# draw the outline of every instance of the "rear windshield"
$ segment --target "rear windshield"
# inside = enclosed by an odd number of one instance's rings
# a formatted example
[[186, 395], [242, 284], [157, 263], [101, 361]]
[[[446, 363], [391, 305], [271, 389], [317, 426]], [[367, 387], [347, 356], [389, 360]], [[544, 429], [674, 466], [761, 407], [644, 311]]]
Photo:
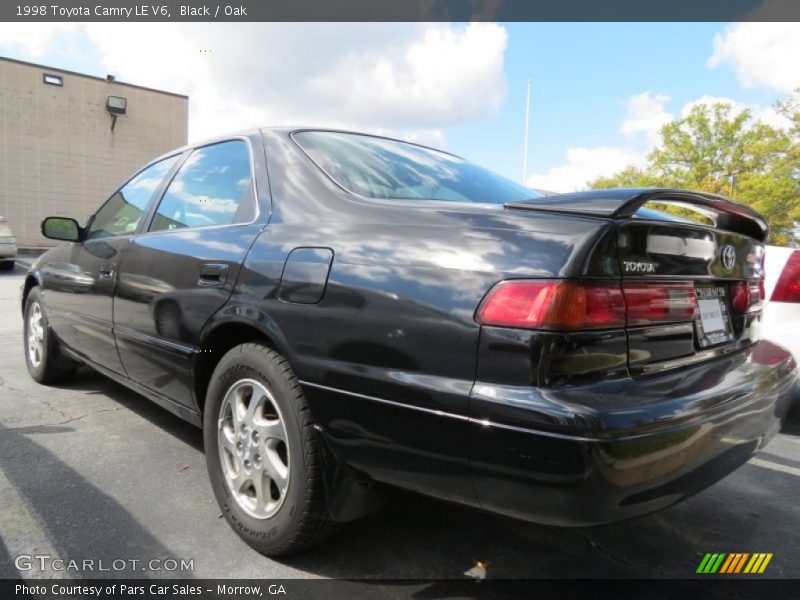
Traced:
[[368, 198], [395, 200], [435, 200], [500, 204], [541, 197], [540, 193], [452, 155], [404, 142], [365, 135], [318, 131], [295, 132], [293, 138], [322, 170], [344, 189]]

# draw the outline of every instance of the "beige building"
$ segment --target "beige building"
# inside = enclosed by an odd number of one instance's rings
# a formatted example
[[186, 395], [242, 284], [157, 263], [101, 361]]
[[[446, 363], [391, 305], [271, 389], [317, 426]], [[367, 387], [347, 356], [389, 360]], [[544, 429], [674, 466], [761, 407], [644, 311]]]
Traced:
[[112, 76], [105, 79], [0, 57], [0, 215], [6, 216], [21, 248], [49, 246], [55, 244], [40, 234], [40, 222], [46, 215], [73, 216], [82, 224], [135, 170], [156, 156], [187, 142], [188, 100], [186, 96], [115, 81]]

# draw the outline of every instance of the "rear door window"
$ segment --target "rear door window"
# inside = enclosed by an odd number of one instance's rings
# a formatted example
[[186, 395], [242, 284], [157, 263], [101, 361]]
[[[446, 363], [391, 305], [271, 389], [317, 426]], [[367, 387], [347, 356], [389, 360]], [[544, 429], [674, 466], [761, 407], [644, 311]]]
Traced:
[[255, 217], [256, 211], [250, 155], [247, 143], [242, 140], [232, 140], [195, 149], [180, 168], [167, 189], [152, 220], [149, 231], [160, 231], [251, 222]]

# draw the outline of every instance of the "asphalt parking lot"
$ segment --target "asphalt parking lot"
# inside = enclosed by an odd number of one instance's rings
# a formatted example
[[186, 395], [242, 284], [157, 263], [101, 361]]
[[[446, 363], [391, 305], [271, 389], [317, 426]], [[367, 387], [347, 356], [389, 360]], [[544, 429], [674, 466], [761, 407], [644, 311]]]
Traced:
[[19, 292], [25, 269], [19, 264], [13, 273], [0, 273], [0, 528], [0, 577], [63, 577], [64, 573], [37, 566], [19, 573], [13, 557], [42, 553], [65, 559], [148, 560], [169, 558], [193, 560], [194, 571], [180, 573], [143, 571], [132, 566], [113, 572], [73, 573], [71, 577], [178, 576], [201, 578], [460, 578], [479, 561], [486, 563], [489, 578], [692, 577], [705, 552], [771, 552], [775, 554], [763, 577], [800, 578], [800, 500], [800, 419], [789, 420], [785, 428], [756, 459], [710, 489], [659, 514], [609, 526], [577, 530], [526, 524], [399, 493], [381, 513], [345, 527], [325, 544], [302, 555], [278, 560], [268, 559], [247, 548], [220, 517], [205, 471], [201, 432], [125, 388], [85, 368], [68, 384], [49, 388], [33, 383], [24, 367]]

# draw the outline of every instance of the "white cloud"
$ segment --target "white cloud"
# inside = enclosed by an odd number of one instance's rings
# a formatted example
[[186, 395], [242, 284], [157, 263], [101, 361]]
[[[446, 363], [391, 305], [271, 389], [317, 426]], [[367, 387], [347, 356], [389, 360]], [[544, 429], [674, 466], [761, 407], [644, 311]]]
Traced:
[[769, 107], [755, 112], [755, 117], [768, 125], [779, 128], [786, 129], [790, 129], [793, 125], [792, 121], [780, 113], [773, 107]]
[[104, 23], [84, 25], [86, 33], [96, 48], [107, 71], [121, 79], [190, 95], [190, 138], [196, 139], [254, 125], [295, 123], [357, 128], [362, 130], [390, 132], [421, 141], [441, 142], [441, 127], [482, 118], [498, 110], [506, 95], [503, 61], [507, 38], [506, 29], [496, 24], [314, 24], [178, 24]]
[[384, 122], [389, 115], [397, 122], [431, 126], [440, 126], [474, 119], [499, 109], [505, 97], [506, 84], [503, 72], [503, 56], [506, 44], [506, 31], [498, 25], [472, 24], [463, 29], [446, 25], [426, 26], [417, 37], [401, 47], [378, 51], [359, 52], [350, 54], [309, 80], [306, 87], [313, 95], [324, 98], [346, 112], [376, 124]]
[[568, 149], [566, 155], [566, 164], [551, 168], [546, 173], [530, 175], [527, 182], [529, 186], [540, 189], [558, 192], [569, 192], [584, 189], [587, 183], [601, 176], [606, 176], [617, 172], [632, 164], [639, 166], [644, 162], [643, 154], [622, 148], [609, 146], [603, 146], [594, 148], [577, 147]]
[[732, 67], [739, 81], [746, 87], [762, 86], [786, 93], [790, 92], [800, 85], [800, 23], [781, 23], [747, 22], [728, 26], [722, 33], [715, 35], [713, 55], [708, 59], [708, 65], [713, 68], [723, 64]]
[[25, 24], [0, 24], [0, 50], [13, 52], [28, 60], [37, 60], [48, 51], [100, 57], [97, 71], [114, 74], [119, 80], [186, 94], [190, 96], [190, 141], [257, 125], [303, 124], [350, 128], [395, 135], [424, 143], [443, 144], [442, 127], [481, 119], [497, 111], [505, 99], [507, 83], [502, 69], [508, 34], [502, 25], [483, 23], [462, 25], [446, 23], [141, 23]]
[[40, 59], [45, 53], [52, 43], [59, 39], [63, 42], [67, 41], [76, 30], [78, 25], [71, 23], [2, 22], [0, 26], [0, 46], [9, 50], [21, 51], [32, 60]]
[[733, 115], [749, 107], [747, 105], [740, 103], [731, 98], [707, 95], [704, 96], [688, 102], [681, 108], [681, 118], [687, 117], [695, 106], [704, 105], [712, 106], [715, 104], [727, 104], [731, 105]]
[[673, 120], [674, 116], [665, 110], [666, 104], [670, 101], [670, 97], [664, 94], [654, 94], [650, 91], [645, 91], [632, 97], [628, 100], [627, 115], [619, 130], [626, 138], [631, 139], [643, 135], [648, 145], [653, 146], [658, 139], [661, 128], [667, 123]]

